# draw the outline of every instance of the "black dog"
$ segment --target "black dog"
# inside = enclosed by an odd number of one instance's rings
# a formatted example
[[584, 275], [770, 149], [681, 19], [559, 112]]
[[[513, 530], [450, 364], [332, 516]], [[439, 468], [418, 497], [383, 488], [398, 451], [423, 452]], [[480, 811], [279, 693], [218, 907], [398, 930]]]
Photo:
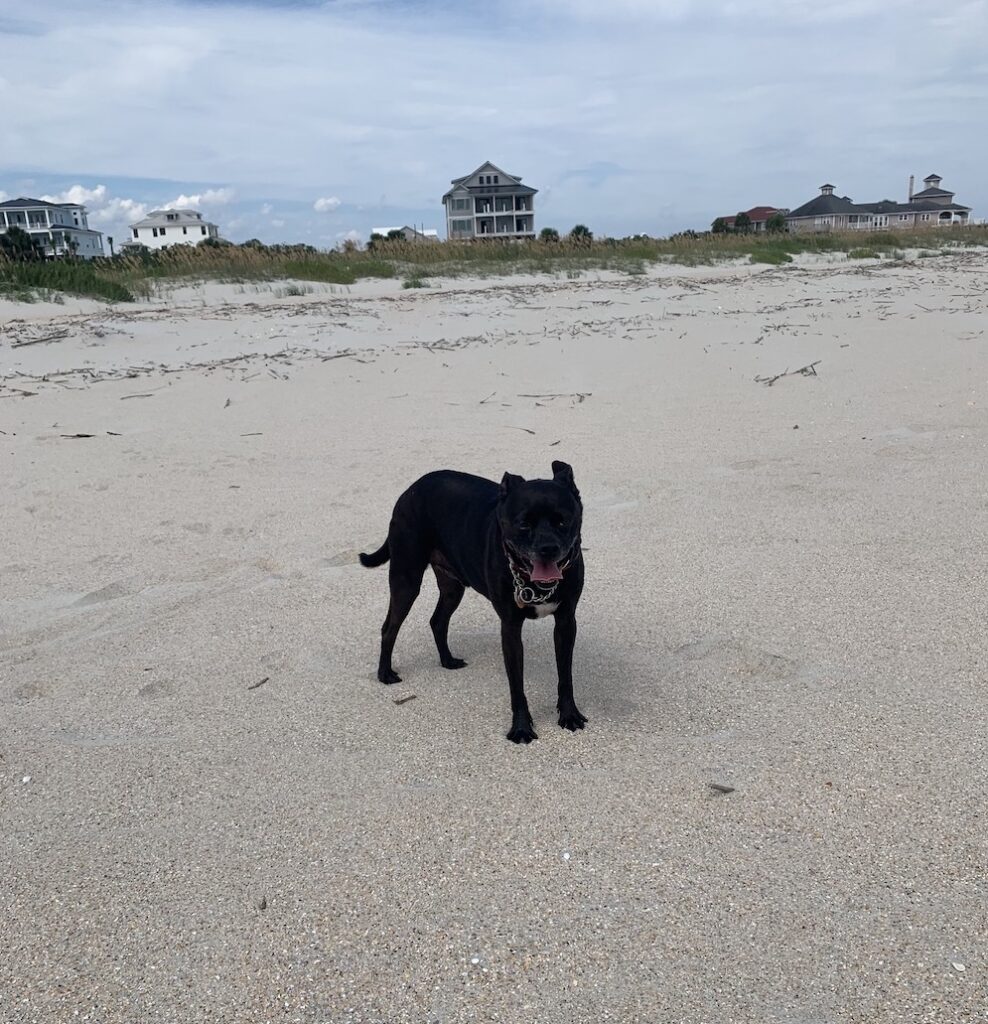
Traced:
[[524, 691], [522, 628], [524, 620], [554, 614], [554, 642], [557, 666], [559, 725], [572, 731], [582, 728], [587, 720], [578, 709], [573, 697], [572, 660], [577, 630], [575, 612], [583, 588], [584, 574], [580, 535], [583, 506], [569, 464], [552, 462], [553, 480], [527, 480], [505, 472], [500, 486], [483, 478], [452, 471], [437, 471], [422, 477], [397, 499], [386, 541], [376, 553], [359, 555], [363, 566], [377, 567], [390, 559], [390, 606], [383, 626], [378, 678], [385, 684], [401, 682], [392, 667], [392, 653], [399, 630], [418, 594], [426, 567], [431, 563], [439, 586], [439, 601], [430, 622], [443, 668], [459, 669], [467, 663], [453, 656], [448, 645], [448, 625], [468, 585], [489, 599], [501, 619], [502, 648], [511, 694], [512, 726], [506, 737], [517, 744], [537, 739]]

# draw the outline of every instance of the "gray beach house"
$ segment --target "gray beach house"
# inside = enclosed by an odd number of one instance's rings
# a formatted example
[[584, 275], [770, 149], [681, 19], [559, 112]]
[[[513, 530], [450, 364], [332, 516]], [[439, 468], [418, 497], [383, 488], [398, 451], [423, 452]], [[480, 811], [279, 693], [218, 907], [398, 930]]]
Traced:
[[89, 228], [86, 206], [73, 203], [55, 203], [37, 199], [21, 197], [0, 203], [0, 235], [12, 227], [21, 228], [31, 236], [40, 253], [49, 258], [72, 255], [87, 259], [104, 256], [102, 232]]
[[493, 237], [509, 239], [530, 238], [535, 237], [533, 201], [537, 190], [521, 183], [521, 178], [509, 174], [488, 161], [468, 175], [451, 181], [452, 187], [442, 198], [446, 210], [447, 236], [450, 240]]
[[954, 193], [940, 187], [941, 177], [931, 173], [924, 180], [925, 189], [914, 193], [911, 176], [907, 203], [885, 200], [873, 203], [855, 203], [848, 197], [835, 195], [835, 186], [828, 184], [820, 186], [820, 195], [788, 213], [786, 220], [788, 231], [798, 233], [840, 230], [879, 230], [887, 228], [944, 227], [968, 224], [970, 208], [954, 202]]

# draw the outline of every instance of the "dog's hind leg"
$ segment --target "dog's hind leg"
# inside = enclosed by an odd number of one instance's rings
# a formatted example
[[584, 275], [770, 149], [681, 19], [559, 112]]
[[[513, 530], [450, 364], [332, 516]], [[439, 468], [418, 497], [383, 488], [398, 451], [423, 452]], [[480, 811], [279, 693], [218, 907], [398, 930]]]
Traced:
[[393, 551], [389, 574], [390, 590], [390, 600], [388, 613], [382, 628], [382, 638], [378, 674], [381, 683], [390, 684], [401, 682], [401, 677], [393, 670], [392, 663], [393, 650], [399, 631], [420, 591], [422, 578], [427, 564], [424, 560], [421, 565], [401, 564], [406, 560], [396, 559]]
[[448, 629], [451, 617], [459, 605], [465, 592], [465, 587], [459, 581], [448, 575], [440, 568], [433, 566], [439, 588], [440, 594], [436, 608], [430, 620], [430, 625], [434, 635], [442, 667], [449, 669], [457, 669], [467, 666], [465, 661], [452, 655], [448, 645]]

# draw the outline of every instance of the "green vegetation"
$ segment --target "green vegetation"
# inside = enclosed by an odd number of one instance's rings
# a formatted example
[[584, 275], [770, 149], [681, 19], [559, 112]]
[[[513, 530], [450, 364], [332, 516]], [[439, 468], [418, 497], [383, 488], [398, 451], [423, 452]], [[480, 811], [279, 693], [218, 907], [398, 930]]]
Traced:
[[773, 232], [755, 233], [684, 232], [662, 240], [644, 236], [622, 239], [596, 238], [581, 224], [568, 237], [539, 239], [521, 243], [489, 239], [426, 244], [395, 239], [376, 239], [373, 249], [321, 252], [310, 246], [266, 246], [256, 240], [240, 245], [220, 244], [191, 247], [178, 246], [154, 253], [143, 248], [110, 258], [87, 261], [75, 259], [44, 261], [26, 253], [20, 259], [0, 252], [0, 294], [20, 298], [63, 292], [117, 302], [151, 297], [163, 283], [218, 281], [239, 283], [284, 282], [349, 285], [366, 278], [399, 278], [408, 287], [424, 287], [433, 277], [472, 276], [501, 276], [513, 273], [540, 273], [575, 277], [587, 271], [606, 270], [637, 275], [656, 263], [694, 265], [741, 259], [771, 265], [787, 264], [796, 254], [848, 253], [856, 259], [882, 255], [901, 260], [905, 249], [951, 253], [961, 247], [988, 246], [988, 226], [904, 232], [791, 234]]

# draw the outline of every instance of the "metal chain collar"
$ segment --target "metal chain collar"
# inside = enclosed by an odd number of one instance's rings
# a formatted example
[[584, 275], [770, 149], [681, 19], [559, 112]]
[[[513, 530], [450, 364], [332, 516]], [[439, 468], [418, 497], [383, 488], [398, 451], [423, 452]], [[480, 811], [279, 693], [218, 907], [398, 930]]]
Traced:
[[[537, 605], [550, 602], [561, 581], [554, 581], [550, 583], [542, 583], [526, 579], [524, 571], [517, 563], [511, 551], [505, 546], [509, 567], [514, 583], [514, 597], [517, 605], [522, 608], [528, 605]], [[570, 566], [571, 559], [559, 566], [560, 573]]]

